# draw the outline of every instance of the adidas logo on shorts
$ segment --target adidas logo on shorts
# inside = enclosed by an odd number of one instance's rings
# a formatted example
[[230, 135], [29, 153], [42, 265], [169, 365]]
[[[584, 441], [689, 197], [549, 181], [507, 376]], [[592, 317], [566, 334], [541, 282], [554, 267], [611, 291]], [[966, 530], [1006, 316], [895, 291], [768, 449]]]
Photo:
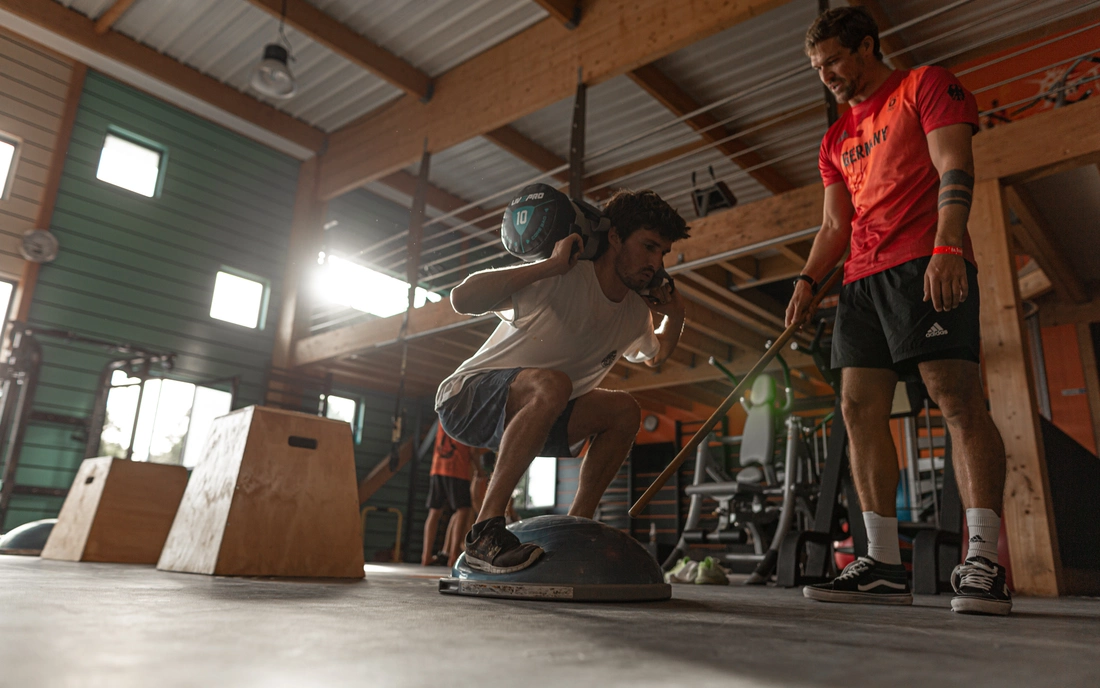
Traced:
[[938, 323], [934, 323], [930, 329], [926, 332], [925, 337], [928, 338], [945, 335], [949, 332]]

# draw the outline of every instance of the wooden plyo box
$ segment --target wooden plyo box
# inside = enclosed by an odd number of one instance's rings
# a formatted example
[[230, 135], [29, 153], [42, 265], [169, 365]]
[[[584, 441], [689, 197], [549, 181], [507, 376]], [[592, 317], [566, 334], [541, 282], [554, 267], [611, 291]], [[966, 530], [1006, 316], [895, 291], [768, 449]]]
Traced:
[[111, 457], [88, 458], [82, 462], [42, 553], [41, 558], [74, 561], [155, 564], [160, 555], [188, 480], [187, 471], [183, 467], [118, 459]]
[[362, 578], [364, 573], [352, 436], [349, 424], [309, 415], [253, 405], [214, 420], [203, 457], [194, 470], [157, 565], [160, 570], [221, 575]]

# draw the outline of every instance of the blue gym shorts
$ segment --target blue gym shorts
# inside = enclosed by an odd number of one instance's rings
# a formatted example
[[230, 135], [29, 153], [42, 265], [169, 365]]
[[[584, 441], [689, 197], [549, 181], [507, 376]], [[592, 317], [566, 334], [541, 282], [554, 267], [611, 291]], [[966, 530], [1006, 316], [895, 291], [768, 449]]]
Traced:
[[[441, 426], [449, 436], [466, 445], [499, 451], [499, 446], [505, 427], [507, 402], [510, 384], [522, 368], [516, 368], [485, 371], [467, 379], [458, 393], [446, 399], [438, 410]], [[545, 444], [538, 455], [558, 458], [575, 456], [574, 449], [579, 451], [583, 442], [571, 449], [568, 442], [568, 424], [576, 399], [569, 401], [565, 409], [554, 422]]]

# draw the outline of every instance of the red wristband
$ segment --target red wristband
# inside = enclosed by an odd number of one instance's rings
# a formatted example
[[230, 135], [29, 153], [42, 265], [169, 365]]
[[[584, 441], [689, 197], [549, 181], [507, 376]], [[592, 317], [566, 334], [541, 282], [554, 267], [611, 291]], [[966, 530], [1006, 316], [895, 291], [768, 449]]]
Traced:
[[962, 247], [950, 246], [936, 246], [933, 251], [933, 255], [945, 254], [957, 256], [963, 256], [964, 254]]

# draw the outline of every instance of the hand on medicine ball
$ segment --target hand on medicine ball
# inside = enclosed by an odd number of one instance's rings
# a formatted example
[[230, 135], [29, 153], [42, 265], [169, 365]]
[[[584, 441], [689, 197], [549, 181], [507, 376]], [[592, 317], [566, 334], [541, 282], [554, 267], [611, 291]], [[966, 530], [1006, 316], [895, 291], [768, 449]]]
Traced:
[[670, 282], [665, 283], [651, 290], [645, 299], [651, 311], [663, 316], [683, 319], [685, 312], [685, 305], [683, 299]]
[[547, 263], [554, 267], [553, 275], [559, 275], [567, 273], [576, 263], [583, 249], [583, 238], [578, 234], [571, 234], [555, 244], [551, 257], [547, 259]]

